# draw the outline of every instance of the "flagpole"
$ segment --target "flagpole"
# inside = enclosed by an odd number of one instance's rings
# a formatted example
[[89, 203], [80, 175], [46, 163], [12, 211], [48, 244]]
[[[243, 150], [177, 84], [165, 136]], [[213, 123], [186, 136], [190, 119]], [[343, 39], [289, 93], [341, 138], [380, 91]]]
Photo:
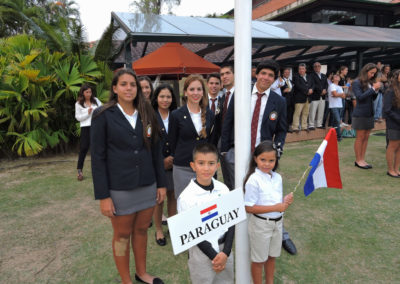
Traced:
[[300, 179], [292, 192], [294, 194], [296, 191], [298, 187], [304, 179], [309, 170], [313, 167], [312, 166], [308, 166], [308, 167], [304, 172], [301, 178]]
[[[251, 27], [252, 5], [252, 1], [235, 0], [234, 13], [235, 11], [234, 22], [235, 27], [234, 46], [234, 68], [235, 72], [234, 111], [235, 123], [234, 127], [235, 139], [235, 188], [241, 187], [246, 173], [246, 166], [248, 165], [250, 154], [251, 120], [250, 115], [251, 111], [250, 104], [251, 82], [251, 72], [252, 32]], [[249, 242], [248, 238], [247, 221], [243, 221], [235, 226], [235, 252], [236, 256], [235, 260], [236, 274], [236, 278], [235, 283], [241, 284], [244, 283], [251, 283]]]

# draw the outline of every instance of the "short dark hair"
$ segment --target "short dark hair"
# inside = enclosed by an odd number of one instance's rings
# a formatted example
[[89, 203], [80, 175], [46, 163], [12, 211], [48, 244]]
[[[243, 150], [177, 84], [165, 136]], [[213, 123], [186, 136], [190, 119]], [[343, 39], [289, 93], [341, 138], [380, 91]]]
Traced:
[[298, 65], [298, 69], [299, 67], [303, 67], [307, 68], [307, 65], [305, 63], [301, 63]]
[[234, 65], [229, 63], [223, 63], [220, 67], [220, 69], [224, 68], [228, 68], [231, 69], [232, 73], [234, 73]]
[[207, 76], [207, 81], [206, 79], [207, 83], [208, 83], [211, 78], [215, 78], [219, 80], [221, 83], [221, 78], [219, 73], [212, 73]]
[[262, 62], [261, 62], [257, 65], [256, 74], [260, 74], [258, 73], [263, 69], [269, 69], [273, 71], [275, 76], [274, 75], [275, 79], [278, 77], [280, 67], [278, 63], [275, 60], [269, 59]]
[[192, 157], [193, 161], [195, 160], [195, 156], [199, 153], [206, 154], [211, 153], [215, 154], [217, 161], [218, 159], [218, 151], [215, 145], [210, 143], [200, 143], [195, 146], [192, 153]]

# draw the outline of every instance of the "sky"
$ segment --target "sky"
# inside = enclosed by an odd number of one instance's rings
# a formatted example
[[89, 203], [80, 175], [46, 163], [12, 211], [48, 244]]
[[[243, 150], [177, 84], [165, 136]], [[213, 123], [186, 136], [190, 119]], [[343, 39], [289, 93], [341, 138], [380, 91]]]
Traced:
[[[133, 8], [129, 6], [134, 0], [104, 0], [100, 1], [86, 0], [75, 0], [73, 1], [79, 5], [81, 20], [85, 28], [88, 41], [94, 41], [99, 39], [111, 20], [111, 11], [122, 12], [134, 12]], [[204, 16], [207, 14], [211, 14], [215, 13], [220, 14], [226, 13], [234, 7], [234, 0], [181, 0], [181, 6], [176, 6], [172, 9], [172, 13], [178, 16]]]

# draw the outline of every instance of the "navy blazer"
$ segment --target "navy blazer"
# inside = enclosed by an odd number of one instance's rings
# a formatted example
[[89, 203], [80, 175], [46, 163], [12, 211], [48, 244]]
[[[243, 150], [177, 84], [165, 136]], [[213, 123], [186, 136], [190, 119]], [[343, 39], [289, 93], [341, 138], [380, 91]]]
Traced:
[[221, 135], [222, 127], [222, 114], [223, 106], [225, 99], [225, 95], [218, 97], [216, 110], [214, 116], [214, 130], [213, 139], [212, 143], [216, 145]]
[[204, 142], [214, 143], [214, 115], [211, 110], [207, 107], [206, 120], [206, 129], [207, 137], [203, 138], [198, 134], [192, 121], [187, 105], [185, 105], [175, 110], [170, 115], [168, 136], [170, 141], [172, 156], [174, 157], [173, 164], [179, 166], [189, 167], [192, 160], [192, 151], [197, 144]]
[[374, 110], [373, 101], [377, 98], [377, 94], [373, 88], [368, 88], [364, 90], [362, 89], [361, 82], [357, 78], [352, 84], [352, 90], [356, 98], [356, 106], [354, 110], [353, 111], [353, 117], [370, 117], [374, 116]]
[[310, 103], [311, 97], [308, 93], [309, 89], [314, 89], [314, 81], [310, 75], [306, 74], [307, 83], [299, 74], [297, 74], [293, 77], [294, 87], [294, 102], [297, 103], [306, 103], [307, 99]]
[[327, 78], [325, 74], [321, 73], [321, 79], [316, 72], [312, 72], [311, 76], [314, 82], [313, 94], [311, 96], [311, 101], [320, 100], [321, 96], [324, 100], [325, 96], [326, 95], [322, 95], [322, 91], [325, 89], [327, 92], [328, 86]]
[[91, 127], [91, 154], [92, 170], [95, 199], [103, 199], [111, 196], [109, 190], [132, 190], [138, 187], [152, 184], [156, 182], [158, 187], [166, 187], [166, 181], [160, 141], [152, 145], [152, 149], [148, 150], [144, 143], [142, 122], [139, 115], [134, 130], [119, 108], [115, 105], [98, 114], [104, 107], [97, 108], [94, 112]]
[[[170, 143], [167, 131], [166, 130], [161, 116], [159, 112], [156, 109], [156, 114], [158, 122], [160, 128], [161, 136], [160, 135], [161, 141], [162, 153], [164, 158], [170, 156], [171, 156], [171, 150]], [[171, 112], [168, 114], [171, 115]]]
[[383, 97], [383, 113], [386, 120], [386, 125], [388, 130], [389, 129], [400, 130], [400, 108], [398, 108], [394, 105], [393, 100], [395, 95], [393, 89], [389, 88], [385, 93]]
[[[264, 110], [261, 127], [261, 141], [268, 140], [274, 141], [276, 143], [281, 143], [281, 147], [283, 147], [285, 140], [287, 132], [287, 117], [286, 99], [272, 91], [271, 90]], [[234, 147], [234, 101], [231, 101], [226, 115], [224, 121], [222, 130], [221, 143], [221, 152], [226, 152], [232, 147]], [[275, 119], [271, 119], [269, 115], [273, 112], [276, 112], [277, 116]]]

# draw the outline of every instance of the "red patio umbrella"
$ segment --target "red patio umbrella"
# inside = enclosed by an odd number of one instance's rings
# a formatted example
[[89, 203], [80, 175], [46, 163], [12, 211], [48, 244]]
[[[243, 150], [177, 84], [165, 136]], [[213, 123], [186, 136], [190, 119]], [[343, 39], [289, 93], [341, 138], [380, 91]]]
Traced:
[[171, 75], [175, 74], [179, 75], [194, 74], [209, 74], [215, 72], [219, 72], [220, 67], [212, 63], [199, 56], [186, 48], [179, 43], [167, 43], [153, 52], [134, 62], [132, 66], [137, 75]]

